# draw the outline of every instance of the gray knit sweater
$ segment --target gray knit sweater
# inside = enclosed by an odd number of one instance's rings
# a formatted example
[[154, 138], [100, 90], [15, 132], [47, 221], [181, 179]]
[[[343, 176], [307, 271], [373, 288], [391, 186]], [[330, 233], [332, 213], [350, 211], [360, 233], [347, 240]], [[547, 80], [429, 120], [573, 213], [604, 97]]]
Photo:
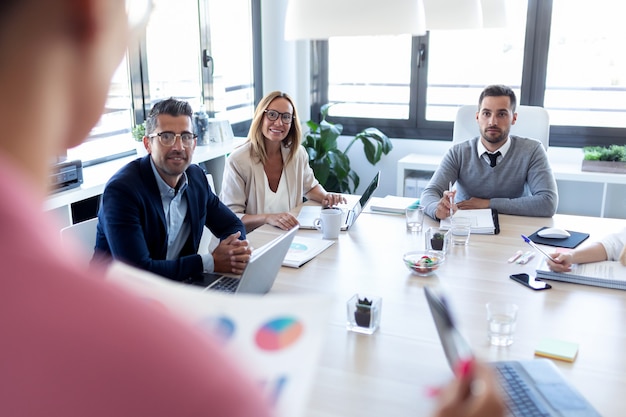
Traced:
[[541, 143], [532, 139], [510, 136], [511, 146], [502, 160], [493, 169], [477, 152], [477, 144], [479, 137], [454, 145], [449, 150], [421, 196], [421, 203], [430, 217], [434, 218], [438, 202], [448, 188], [449, 182], [456, 183], [456, 203], [473, 197], [490, 199], [490, 207], [503, 214], [543, 217], [550, 217], [555, 214], [558, 202], [556, 183], [544, 149]]

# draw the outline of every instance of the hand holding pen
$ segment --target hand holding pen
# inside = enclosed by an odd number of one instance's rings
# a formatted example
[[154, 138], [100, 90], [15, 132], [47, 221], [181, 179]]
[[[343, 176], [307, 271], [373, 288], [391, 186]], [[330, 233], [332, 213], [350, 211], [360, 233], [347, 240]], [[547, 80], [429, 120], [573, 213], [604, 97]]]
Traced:
[[553, 257], [543, 250], [537, 246], [534, 242], [524, 235], [521, 235], [525, 242], [527, 243], [536, 250], [542, 254], [548, 259], [553, 262], [557, 262]]
[[574, 263], [573, 255], [570, 251], [569, 253], [556, 253], [552, 255], [554, 261], [548, 263], [549, 269], [555, 272], [568, 272], [572, 270], [572, 266]]
[[495, 417], [504, 416], [505, 412], [505, 406], [498, 387], [496, 377], [491, 368], [479, 361], [473, 361], [461, 364], [457, 371], [455, 379], [437, 393], [438, 399], [434, 417], [468, 417], [491, 416]]
[[454, 200], [456, 192], [451, 189], [451, 182], [449, 189], [443, 192], [443, 196], [440, 201], [438, 205], [436, 214], [438, 219], [442, 219], [453, 216], [455, 209]]

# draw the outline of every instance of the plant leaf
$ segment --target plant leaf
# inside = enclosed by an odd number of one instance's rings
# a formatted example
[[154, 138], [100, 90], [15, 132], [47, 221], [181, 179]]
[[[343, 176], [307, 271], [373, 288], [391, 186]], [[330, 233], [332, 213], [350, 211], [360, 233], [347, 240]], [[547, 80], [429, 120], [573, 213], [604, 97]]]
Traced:
[[328, 103], [321, 106], [320, 113], [322, 117], [319, 124], [311, 120], [306, 122], [309, 130], [305, 135], [303, 142], [309, 157], [309, 164], [313, 170], [315, 176], [324, 188], [329, 192], [354, 193], [360, 184], [360, 179], [357, 173], [350, 167], [350, 160], [347, 154], [353, 143], [360, 140], [363, 144], [364, 154], [369, 162], [373, 165], [379, 162], [383, 154], [387, 154], [393, 149], [393, 145], [387, 136], [376, 128], [370, 127], [357, 134], [350, 142], [343, 152], [337, 148], [337, 141], [343, 130], [343, 126], [326, 120], [329, 110], [333, 103]]

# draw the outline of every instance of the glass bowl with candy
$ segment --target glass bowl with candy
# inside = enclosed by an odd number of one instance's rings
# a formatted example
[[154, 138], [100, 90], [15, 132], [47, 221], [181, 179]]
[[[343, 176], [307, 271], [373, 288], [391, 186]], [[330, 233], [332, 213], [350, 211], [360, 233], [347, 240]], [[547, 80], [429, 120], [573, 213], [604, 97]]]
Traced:
[[407, 268], [413, 273], [420, 276], [428, 276], [432, 274], [444, 264], [445, 260], [444, 252], [429, 250], [423, 251], [414, 251], [408, 252], [403, 255], [403, 260]]

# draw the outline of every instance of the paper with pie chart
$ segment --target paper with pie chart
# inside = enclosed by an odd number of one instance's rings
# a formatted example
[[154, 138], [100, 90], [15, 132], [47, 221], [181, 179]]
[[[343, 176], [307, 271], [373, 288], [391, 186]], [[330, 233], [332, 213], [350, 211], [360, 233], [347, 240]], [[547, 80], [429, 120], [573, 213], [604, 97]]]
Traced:
[[273, 405], [276, 417], [299, 417], [304, 415], [308, 398], [326, 330], [330, 299], [324, 296], [308, 294], [295, 294], [237, 295], [223, 294], [217, 291], [203, 292], [201, 287], [181, 284], [120, 263], [115, 263], [108, 269], [108, 279], [137, 294], [141, 299], [172, 313], [221, 343], [226, 351], [234, 356], [234, 361], [258, 383], [269, 403]]
[[309, 238], [298, 236], [296, 235], [283, 261], [282, 265], [287, 267], [298, 268], [306, 263], [335, 243], [335, 240], [326, 240], [319, 238]]

